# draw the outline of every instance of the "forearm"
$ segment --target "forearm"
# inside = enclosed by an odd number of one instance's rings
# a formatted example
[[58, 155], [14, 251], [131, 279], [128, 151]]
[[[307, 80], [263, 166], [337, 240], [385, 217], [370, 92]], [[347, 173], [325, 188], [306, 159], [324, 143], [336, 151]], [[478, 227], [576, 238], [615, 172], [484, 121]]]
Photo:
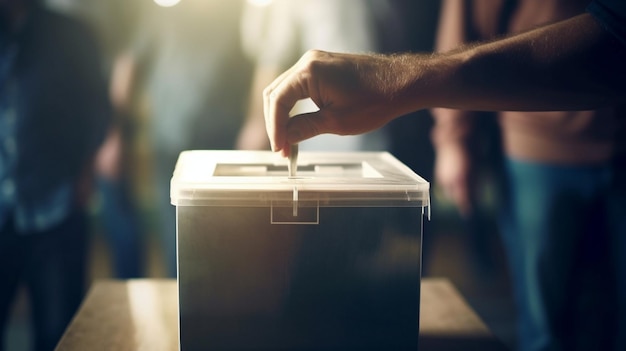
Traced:
[[626, 71], [623, 64], [626, 60], [626, 50], [589, 15], [585, 14], [566, 21], [496, 42], [468, 47], [446, 54], [433, 56], [428, 64], [420, 64], [428, 71], [415, 73], [428, 80], [415, 80], [409, 89], [420, 101], [415, 103], [417, 108], [442, 107], [476, 110], [536, 110], [584, 110], [624, 102]]
[[388, 115], [400, 116], [415, 110], [440, 107], [457, 109], [491, 111], [513, 111], [589, 110], [600, 107], [617, 105], [626, 101], [626, 48], [601, 27], [590, 14], [584, 14], [568, 20], [494, 42], [470, 45], [444, 54], [402, 54], [371, 60], [374, 64], [362, 66], [370, 68], [374, 72], [362, 72], [361, 76], [373, 77], [369, 83], [378, 91], [383, 105], [377, 107]]

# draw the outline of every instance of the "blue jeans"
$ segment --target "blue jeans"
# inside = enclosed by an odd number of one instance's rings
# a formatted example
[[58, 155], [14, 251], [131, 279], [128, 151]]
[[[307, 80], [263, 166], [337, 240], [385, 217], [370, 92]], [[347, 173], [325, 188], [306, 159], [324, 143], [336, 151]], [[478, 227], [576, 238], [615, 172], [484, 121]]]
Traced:
[[104, 228], [106, 238], [109, 244], [115, 277], [123, 279], [143, 277], [144, 252], [141, 242], [142, 232], [139, 214], [131, 196], [131, 190], [126, 180], [113, 180], [98, 176], [97, 183], [101, 201], [100, 215]]
[[618, 321], [624, 319], [624, 281], [625, 268], [626, 242], [626, 195], [616, 187], [613, 171], [610, 167], [561, 166], [524, 162], [509, 159], [505, 161], [503, 198], [500, 217], [501, 231], [510, 266], [511, 277], [518, 310], [519, 351], [622, 350]]

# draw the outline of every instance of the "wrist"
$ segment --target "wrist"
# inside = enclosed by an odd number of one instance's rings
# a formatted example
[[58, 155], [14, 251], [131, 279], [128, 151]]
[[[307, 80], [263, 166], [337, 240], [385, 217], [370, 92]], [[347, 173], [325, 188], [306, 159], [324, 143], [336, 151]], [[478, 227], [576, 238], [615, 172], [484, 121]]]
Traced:
[[401, 101], [402, 114], [424, 109], [447, 106], [454, 93], [452, 76], [464, 59], [458, 55], [445, 55], [403, 54], [396, 57], [395, 73], [399, 78], [397, 89], [397, 100]]

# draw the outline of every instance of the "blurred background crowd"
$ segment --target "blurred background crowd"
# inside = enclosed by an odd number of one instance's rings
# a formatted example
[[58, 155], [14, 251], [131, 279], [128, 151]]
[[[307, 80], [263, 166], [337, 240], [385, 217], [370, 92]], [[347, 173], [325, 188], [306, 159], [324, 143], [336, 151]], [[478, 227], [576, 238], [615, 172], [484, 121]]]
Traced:
[[[533, 1], [338, 0], [0, 0], [3, 8], [12, 3], [28, 3], [31, 11], [51, 11], [73, 23], [73, 30], [84, 34], [90, 52], [78, 54], [72, 59], [47, 68], [65, 73], [65, 78], [100, 96], [97, 103], [86, 107], [94, 114], [106, 114], [107, 123], [92, 124], [101, 128], [83, 145], [99, 144], [83, 161], [90, 180], [83, 208], [86, 218], [83, 262], [87, 279], [81, 283], [85, 290], [95, 278], [176, 277], [175, 208], [170, 205], [169, 182], [179, 152], [189, 149], [268, 149], [260, 91], [309, 49], [349, 52], [397, 52], [446, 51], [470, 41], [490, 39], [582, 13], [586, 1], [548, 1], [543, 5], [527, 6]], [[448, 276], [494, 332], [514, 349], [518, 342], [518, 320], [513, 301], [513, 290], [523, 284], [510, 279], [511, 268], [525, 265], [510, 259], [524, 243], [501, 244], [516, 222], [528, 223], [535, 212], [550, 213], [541, 204], [550, 201], [538, 196], [523, 201], [534, 204], [525, 213], [509, 213], [509, 222], [498, 220], [498, 209], [510, 206], [505, 195], [515, 191], [526, 194], [545, 193], [568, 178], [573, 183], [603, 181], [571, 169], [561, 176], [544, 168], [525, 165], [591, 165], [606, 163], [614, 129], [597, 132], [600, 124], [588, 125], [589, 114], [602, 116], [597, 121], [610, 121], [611, 110], [553, 117], [569, 124], [536, 125], [541, 115], [526, 123], [528, 115], [501, 117], [495, 114], [439, 110], [419, 112], [397, 119], [377, 132], [355, 137], [320, 136], [302, 144], [303, 150], [355, 151], [360, 150], [389, 151], [432, 184], [432, 219], [424, 225], [423, 276]], [[31, 337], [37, 316], [28, 294], [34, 284], [16, 284], [13, 304], [9, 306], [4, 342], [7, 350], [27, 350], [39, 342]], [[0, 36], [0, 74], [12, 62]], [[78, 68], [83, 64], [97, 77], [85, 82]], [[85, 104], [93, 100], [73, 96], [58, 103]], [[44, 31], [60, 31], [53, 26], [68, 27], [58, 18]], [[63, 36], [55, 36], [50, 46], [63, 49]], [[585, 208], [579, 207], [564, 214], [564, 218], [581, 215]], [[514, 186], [512, 179], [527, 179], [532, 187]], [[584, 129], [592, 129], [605, 139], [587, 138]], [[65, 124], [63, 128], [77, 130], [81, 124]], [[19, 228], [17, 214], [10, 227]], [[5, 89], [0, 96], [5, 99], [11, 89]], [[1, 127], [10, 120], [2, 116]], [[535, 233], [548, 229], [529, 228]], [[565, 125], [574, 130], [559, 131]]]

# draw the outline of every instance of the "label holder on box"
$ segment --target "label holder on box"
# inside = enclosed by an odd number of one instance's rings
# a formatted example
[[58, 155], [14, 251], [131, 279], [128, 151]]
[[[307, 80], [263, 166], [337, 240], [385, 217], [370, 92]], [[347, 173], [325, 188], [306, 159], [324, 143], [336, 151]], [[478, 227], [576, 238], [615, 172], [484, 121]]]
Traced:
[[271, 213], [270, 217], [271, 224], [296, 224], [301, 225], [305, 224], [310, 225], [315, 225], [319, 224], [319, 200], [296, 200], [291, 201], [283, 200], [284, 201], [274, 200], [271, 201]]

